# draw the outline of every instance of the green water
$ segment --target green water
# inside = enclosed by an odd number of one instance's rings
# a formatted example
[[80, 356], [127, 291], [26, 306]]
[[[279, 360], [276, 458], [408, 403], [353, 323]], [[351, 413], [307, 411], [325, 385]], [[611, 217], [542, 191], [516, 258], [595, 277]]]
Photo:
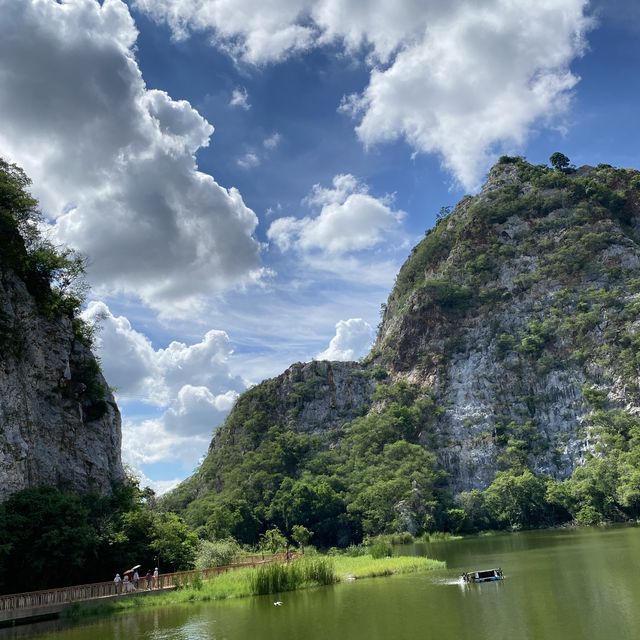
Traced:
[[[361, 580], [340, 585], [266, 597], [148, 610], [70, 625], [60, 622], [0, 631], [0, 640], [35, 636], [49, 640], [205, 640], [325, 640], [329, 639], [372, 640], [488, 639], [531, 640], [640, 639], [640, 528], [627, 527], [602, 530], [550, 531], [494, 536], [406, 547], [405, 553], [425, 553], [448, 562], [448, 570], [436, 573]], [[457, 578], [462, 570], [489, 568], [500, 565], [506, 576], [504, 582], [462, 586]], [[277, 599], [284, 601], [280, 608], [271, 604]]]

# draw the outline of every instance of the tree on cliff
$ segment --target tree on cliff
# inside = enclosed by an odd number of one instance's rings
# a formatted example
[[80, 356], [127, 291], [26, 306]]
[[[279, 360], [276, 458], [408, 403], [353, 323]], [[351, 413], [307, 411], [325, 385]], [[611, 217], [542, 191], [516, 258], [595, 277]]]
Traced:
[[0, 267], [12, 269], [21, 277], [36, 300], [39, 310], [50, 318], [61, 313], [73, 318], [78, 314], [87, 289], [84, 277], [86, 260], [73, 249], [57, 247], [43, 236], [40, 229], [44, 219], [38, 208], [38, 202], [28, 191], [31, 181], [21, 168], [0, 158], [0, 236], [4, 240], [0, 245]]
[[570, 165], [570, 159], [565, 155], [560, 152], [555, 152], [550, 156], [549, 160], [553, 168], [559, 171], [563, 171], [567, 169]]

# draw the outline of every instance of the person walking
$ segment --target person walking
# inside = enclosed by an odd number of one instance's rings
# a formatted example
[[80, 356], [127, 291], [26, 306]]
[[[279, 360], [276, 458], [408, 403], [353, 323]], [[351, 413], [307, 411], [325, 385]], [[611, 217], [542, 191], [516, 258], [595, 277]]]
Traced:
[[121, 591], [121, 584], [122, 580], [119, 573], [117, 573], [113, 581], [115, 586], [116, 594], [120, 593]]
[[125, 592], [128, 593], [130, 592], [132, 588], [132, 584], [129, 578], [128, 574], [125, 574], [123, 581], [123, 584]]
[[151, 570], [149, 569], [146, 575], [146, 584], [147, 590], [151, 590], [153, 582], [153, 575]]
[[159, 588], [159, 571], [158, 567], [156, 567], [153, 574], [153, 578], [154, 588]]
[[134, 572], [133, 577], [133, 585], [135, 590], [139, 589], [138, 588], [139, 580], [139, 574], [137, 570], [137, 568]]

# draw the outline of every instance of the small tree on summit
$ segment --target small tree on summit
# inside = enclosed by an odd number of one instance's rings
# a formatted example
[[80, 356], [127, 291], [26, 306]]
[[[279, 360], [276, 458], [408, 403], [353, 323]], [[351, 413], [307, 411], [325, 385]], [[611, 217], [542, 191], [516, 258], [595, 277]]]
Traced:
[[558, 171], [565, 171], [570, 165], [570, 159], [565, 155], [560, 152], [555, 152], [550, 156], [549, 160], [554, 169]]

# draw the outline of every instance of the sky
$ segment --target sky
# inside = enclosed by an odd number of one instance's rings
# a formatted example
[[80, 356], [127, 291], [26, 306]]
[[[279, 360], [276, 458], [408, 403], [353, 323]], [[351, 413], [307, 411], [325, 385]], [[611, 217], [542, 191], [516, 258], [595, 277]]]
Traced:
[[316, 359], [351, 360], [365, 356], [374, 339], [380, 311], [402, 262], [443, 208], [478, 190], [489, 167], [502, 154], [517, 154], [539, 164], [559, 149], [575, 163], [639, 167], [640, 5], [634, 0], [449, 0], [91, 0], [0, 0], [0, 156], [24, 167], [47, 220], [46, 233], [55, 242], [86, 254], [91, 291], [82, 317], [96, 325], [96, 348], [109, 384], [114, 387], [123, 418], [123, 459], [146, 483], [162, 493], [192, 473], [206, 453], [212, 435], [245, 388], [282, 372], [293, 362]]

